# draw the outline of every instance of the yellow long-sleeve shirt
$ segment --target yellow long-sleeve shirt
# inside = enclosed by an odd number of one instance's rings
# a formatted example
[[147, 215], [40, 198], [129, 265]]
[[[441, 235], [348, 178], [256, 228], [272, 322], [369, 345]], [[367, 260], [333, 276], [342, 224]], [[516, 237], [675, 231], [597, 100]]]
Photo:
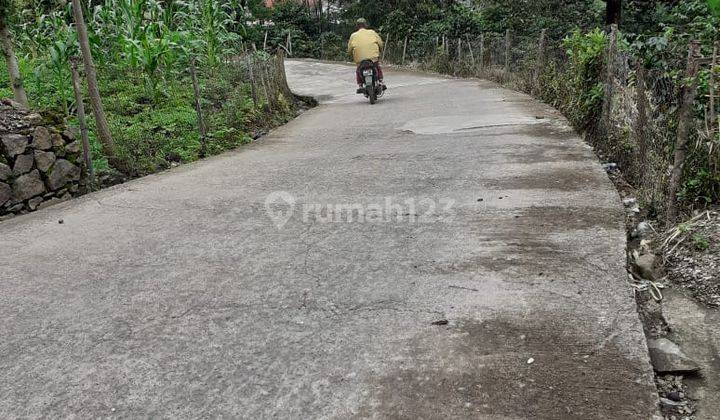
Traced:
[[364, 60], [370, 59], [376, 62], [379, 60], [380, 52], [384, 45], [384, 43], [380, 36], [373, 30], [367, 29], [361, 29], [351, 35], [348, 45], [348, 51], [353, 57], [356, 64], [358, 64]]

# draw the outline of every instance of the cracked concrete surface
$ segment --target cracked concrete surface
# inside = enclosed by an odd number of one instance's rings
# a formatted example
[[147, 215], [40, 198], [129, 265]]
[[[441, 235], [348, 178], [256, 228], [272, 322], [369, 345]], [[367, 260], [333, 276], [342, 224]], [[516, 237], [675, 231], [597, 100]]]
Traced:
[[[624, 269], [625, 234], [620, 200], [589, 147], [579, 140], [555, 111], [528, 98], [486, 82], [388, 71], [389, 94], [373, 107], [353, 93], [353, 69], [342, 65], [289, 61], [289, 78], [294, 91], [318, 96], [322, 104], [258, 142], [237, 151], [135, 181], [0, 224], [0, 418], [19, 417], [448, 418], [649, 418], [656, 413], [656, 395], [642, 331]], [[299, 209], [306, 205], [381, 205], [387, 201], [417, 204], [390, 210], [390, 221], [322, 223], [321, 214], [305, 221]], [[296, 200], [295, 211], [281, 230], [266, 213], [266, 196], [284, 190]], [[448, 211], [429, 207], [442, 200], [454, 203]], [[289, 211], [281, 204], [272, 211]]]

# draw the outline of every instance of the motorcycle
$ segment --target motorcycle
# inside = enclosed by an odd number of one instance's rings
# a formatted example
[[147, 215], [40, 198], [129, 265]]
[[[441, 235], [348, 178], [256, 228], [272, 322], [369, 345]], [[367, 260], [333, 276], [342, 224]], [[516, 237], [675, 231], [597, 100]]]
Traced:
[[382, 97], [384, 94], [383, 86], [380, 82], [378, 75], [376, 64], [371, 60], [364, 60], [359, 64], [358, 71], [361, 75], [364, 82], [364, 87], [357, 92], [364, 94], [366, 98], [369, 98], [371, 105], [376, 103], [378, 98]]

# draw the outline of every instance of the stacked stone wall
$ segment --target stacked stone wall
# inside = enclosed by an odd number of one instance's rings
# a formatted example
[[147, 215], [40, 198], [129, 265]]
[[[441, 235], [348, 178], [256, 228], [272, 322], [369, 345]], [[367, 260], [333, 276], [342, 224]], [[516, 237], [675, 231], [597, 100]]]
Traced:
[[44, 123], [41, 115], [23, 110], [11, 101], [3, 100], [0, 104], [0, 217], [4, 218], [37, 210], [53, 204], [67, 200], [81, 193], [83, 176], [82, 144], [73, 132], [63, 127], [52, 126]]

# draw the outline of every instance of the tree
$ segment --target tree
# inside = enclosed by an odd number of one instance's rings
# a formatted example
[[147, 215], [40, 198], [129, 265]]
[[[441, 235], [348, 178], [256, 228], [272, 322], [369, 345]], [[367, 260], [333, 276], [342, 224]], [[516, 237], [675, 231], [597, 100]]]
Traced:
[[548, 37], [552, 39], [562, 39], [576, 28], [585, 29], [590, 29], [595, 27], [604, 19], [605, 5], [594, 0], [577, 0], [573, 1], [561, 0], [548, 0], [527, 2], [514, 0], [476, 0], [481, 12], [483, 31], [503, 34], [508, 28], [515, 34], [521, 37], [529, 36], [536, 37], [543, 29], [547, 30]]
[[264, 0], [241, 0], [241, 4], [243, 8], [250, 12], [250, 15], [264, 23], [266, 20], [270, 19], [272, 11], [270, 8], [266, 7], [266, 4]]
[[72, 7], [79, 43], [83, 58], [84, 66], [88, 87], [88, 93], [93, 110], [97, 130], [97, 134], [101, 144], [103, 152], [112, 166], [117, 166], [117, 161], [115, 158], [115, 145], [104, 112], [98, 86], [96, 72], [90, 46], [88, 35], [81, 4], [79, 0], [72, 0]]
[[19, 68], [18, 62], [14, 52], [12, 39], [9, 28], [8, 16], [9, 18], [12, 6], [9, 0], [0, 0], [0, 45], [7, 67], [15, 101], [24, 107], [29, 108], [29, 104], [27, 96], [23, 86], [23, 80]]
[[614, 24], [619, 25], [621, 21], [622, 13], [622, 8], [623, 4], [622, 0], [606, 0], [606, 24], [609, 25]]
[[708, 0], [708, 5], [711, 10], [715, 15], [720, 16], [720, 0]]

